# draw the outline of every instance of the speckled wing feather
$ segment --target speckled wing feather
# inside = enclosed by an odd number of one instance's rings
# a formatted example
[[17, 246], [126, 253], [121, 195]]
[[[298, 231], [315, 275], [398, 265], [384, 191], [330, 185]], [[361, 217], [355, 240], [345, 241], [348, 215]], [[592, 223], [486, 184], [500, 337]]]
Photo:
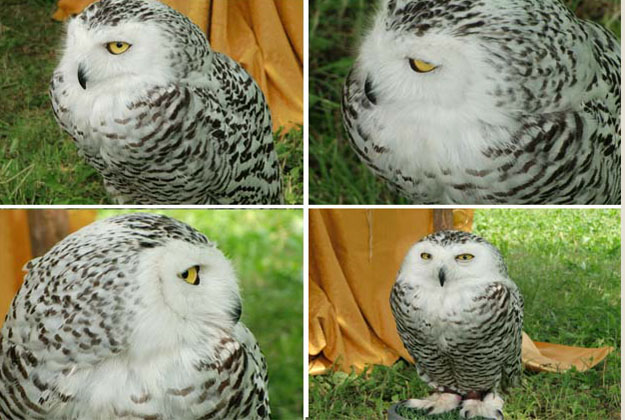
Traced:
[[[116, 405], [124, 408], [113, 407], [96, 415], [86, 404], [77, 405], [76, 396], [62, 391], [60, 377], [72, 375], [78, 369], [97, 368], [98, 361], [105, 360], [106, 352], [94, 352], [88, 360], [60, 369], [67, 361], [67, 357], [54, 357], [54, 352], [47, 352], [42, 345], [48, 335], [39, 332], [38, 343], [31, 348], [12, 341], [13, 335], [19, 333], [20, 327], [10, 327], [5, 335], [0, 336], [0, 415], [7, 420], [21, 419], [44, 420], [52, 417], [61, 419], [84, 418], [96, 419], [129, 418], [160, 420], [172, 418], [183, 419], [215, 418], [232, 419], [269, 419], [270, 411], [267, 390], [267, 370], [265, 360], [254, 338], [243, 324], [238, 324], [235, 331], [236, 339], [224, 336], [215, 350], [220, 358], [205, 362], [199, 361], [191, 372], [187, 372], [186, 381], [194, 386], [163, 388], [163, 395], [155, 395], [148, 393], [125, 393], [125, 399], [120, 399]], [[56, 333], [52, 343], [71, 347], [74, 343], [62, 341]], [[168, 411], [163, 411], [163, 398], [168, 400]]]
[[168, 394], [174, 396], [179, 409], [179, 413], [188, 412], [188, 418], [241, 419], [269, 419], [270, 411], [267, 390], [267, 369], [265, 360], [253, 334], [240, 322], [235, 328], [232, 337], [222, 337], [216, 349], [217, 361], [202, 361], [195, 366], [196, 371], [191, 374], [188, 381], [199, 385], [178, 389], [168, 389]]
[[457, 392], [463, 393], [473, 390], [494, 390], [500, 387], [504, 390], [519, 379], [521, 371], [521, 332], [523, 313], [523, 302], [516, 286], [499, 282], [492, 283], [475, 293], [470, 300], [456, 311], [435, 316], [424, 312], [421, 305], [425, 297], [419, 288], [405, 283], [397, 282], [392, 290], [390, 301], [399, 334], [406, 348], [414, 359], [419, 374], [424, 381], [435, 387], [446, 387]]

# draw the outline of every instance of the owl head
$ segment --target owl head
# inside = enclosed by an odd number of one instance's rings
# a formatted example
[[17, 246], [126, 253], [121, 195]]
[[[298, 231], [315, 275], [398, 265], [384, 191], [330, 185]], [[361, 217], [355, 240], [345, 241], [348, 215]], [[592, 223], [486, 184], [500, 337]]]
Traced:
[[497, 75], [486, 62], [488, 54], [473, 39], [457, 34], [459, 23], [446, 19], [436, 19], [436, 11], [447, 9], [449, 2], [383, 0], [380, 5], [373, 24], [365, 36], [360, 48], [355, 69], [362, 80], [366, 96], [381, 112], [425, 115], [445, 110], [465, 113], [466, 119], [484, 114], [483, 109], [474, 109], [494, 105], [487, 94], [490, 90], [490, 80]]
[[202, 31], [182, 14], [156, 0], [102, 0], [92, 4], [68, 23], [63, 55], [56, 73], [62, 75], [74, 95], [89, 96], [122, 94], [129, 95], [140, 92], [142, 86], [155, 86], [173, 83], [206, 65], [211, 55], [210, 47]]
[[[573, 77], [565, 73], [564, 62], [572, 72], [575, 61], [569, 65], [570, 54], [576, 54], [581, 62], [592, 55], [587, 45], [570, 42], [570, 37], [561, 35], [564, 29], [576, 28], [577, 21], [570, 11], [556, 1], [542, 1], [539, 7], [529, 0], [479, 1], [451, 0], [445, 1], [423, 0], [381, 0], [373, 23], [364, 37], [355, 66], [355, 77], [360, 80], [369, 103], [391, 127], [400, 118], [414, 126], [431, 125], [430, 121], [443, 120], [443, 127], [461, 127], [475, 121], [494, 126], [509, 124], [512, 115], [547, 108], [558, 99], [553, 95], [536, 95], [548, 86], [556, 86], [559, 75], [580, 81], [589, 75], [579, 73]], [[564, 56], [552, 43], [557, 36], [562, 36], [560, 43], [571, 51]], [[553, 14], [563, 20], [558, 24], [554, 23]], [[410, 132], [407, 137], [414, 138], [416, 133]], [[423, 133], [426, 138], [434, 133]], [[569, 86], [559, 86], [568, 90]]]
[[496, 280], [502, 280], [508, 278], [506, 265], [499, 251], [491, 244], [479, 236], [461, 231], [440, 231], [425, 237], [415, 244], [408, 252], [402, 264], [397, 280], [417, 284], [421, 287], [442, 290], [459, 287], [474, 286], [483, 283], [489, 283]]
[[[62, 327], [80, 331], [88, 346], [93, 345], [88, 335], [99, 332], [111, 339], [107, 344], [113, 353], [123, 350], [140, 355], [155, 349], [176, 348], [183, 344], [205, 343], [223, 331], [230, 332], [241, 316], [241, 302], [235, 273], [229, 261], [206, 237], [189, 226], [169, 217], [152, 214], [133, 213], [98, 221], [67, 237], [29, 267], [29, 271], [24, 286], [31, 292], [18, 294], [18, 300], [40, 295], [41, 308], [35, 312], [43, 316], [46, 330], [55, 331]], [[85, 336], [84, 327], [91, 331]]]

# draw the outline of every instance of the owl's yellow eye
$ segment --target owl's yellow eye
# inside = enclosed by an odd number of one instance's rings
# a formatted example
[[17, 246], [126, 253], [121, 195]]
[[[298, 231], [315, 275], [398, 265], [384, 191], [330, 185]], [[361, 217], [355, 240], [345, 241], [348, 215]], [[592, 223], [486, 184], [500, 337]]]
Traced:
[[129, 49], [131, 45], [125, 42], [121, 41], [113, 41], [115, 42], [110, 42], [106, 44], [106, 47], [108, 51], [112, 54], [117, 55], [121, 54], [125, 52]]
[[466, 253], [465, 254], [461, 254], [456, 256], [456, 260], [461, 261], [468, 261], [473, 259], [474, 257], [474, 255]]
[[200, 268], [199, 266], [194, 266], [190, 268], [179, 274], [178, 273], [178, 277], [182, 279], [186, 282], [192, 285], [198, 285], [200, 282], [199, 272]]
[[425, 260], [429, 260], [432, 259], [432, 255], [428, 253], [424, 253], [426, 252], [420, 254], [421, 258]]
[[432, 64], [421, 60], [413, 59], [409, 59], [409, 64], [413, 71], [420, 73], [427, 73], [437, 68], [438, 67]]

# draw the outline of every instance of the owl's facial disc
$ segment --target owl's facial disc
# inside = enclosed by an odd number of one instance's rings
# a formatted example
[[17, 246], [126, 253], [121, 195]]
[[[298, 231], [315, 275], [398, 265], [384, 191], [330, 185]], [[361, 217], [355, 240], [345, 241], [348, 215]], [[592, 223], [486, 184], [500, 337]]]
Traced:
[[58, 68], [59, 73], [65, 73], [66, 79], [74, 81], [73, 85], [79, 98], [90, 100], [100, 100], [122, 94], [125, 101], [144, 94], [143, 87], [156, 84], [167, 84], [176, 77], [170, 56], [173, 41], [165, 36], [161, 28], [154, 22], [141, 23], [132, 21], [120, 23], [115, 26], [94, 27], [76, 17], [68, 25], [64, 53]]
[[[102, 50], [106, 50], [108, 55], [113, 56], [111, 59], [115, 59], [114, 56], [118, 56], [128, 52], [133, 45], [128, 42], [120, 41], [103, 42], [99, 47], [96, 47], [96, 50], [101, 48]], [[88, 76], [89, 60], [84, 61], [79, 63], [77, 73], [77, 78], [79, 83], [83, 90], [87, 89], [88, 82], [89, 80]], [[102, 63], [97, 65], [103, 65]], [[94, 72], [98, 74], [98, 71]]]
[[480, 245], [471, 243], [457, 244], [449, 246], [443, 246], [425, 241], [416, 245], [412, 251], [409, 259], [415, 270], [421, 273], [419, 277], [429, 285], [444, 288], [455, 287], [469, 279], [474, 282], [475, 276], [480, 276], [489, 264], [488, 254], [484, 252], [486, 248]]
[[172, 239], [162, 247], [144, 251], [150, 268], [146, 268], [145, 287], [145, 291], [153, 302], [163, 302], [178, 322], [194, 322], [204, 325], [216, 325], [223, 328], [228, 328], [237, 323], [241, 315], [241, 303], [234, 269], [222, 253], [213, 245], [195, 245], [176, 239]]

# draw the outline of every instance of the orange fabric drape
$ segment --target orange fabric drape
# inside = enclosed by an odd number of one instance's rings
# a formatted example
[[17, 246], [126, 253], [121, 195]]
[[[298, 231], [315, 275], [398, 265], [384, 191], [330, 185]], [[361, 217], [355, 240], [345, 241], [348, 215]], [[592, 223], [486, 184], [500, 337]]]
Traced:
[[[209, 18], [210, 0], [159, 0], [186, 15], [188, 17], [206, 33], [208, 25]], [[51, 17], [56, 20], [61, 21], [78, 14], [89, 5], [98, 0], [58, 0], [57, 9]]]
[[274, 129], [284, 126], [288, 129], [295, 124], [303, 124], [303, 3], [299, 0], [250, 0], [244, 1], [214, 0], [210, 25], [210, 41], [213, 48], [228, 55], [240, 63], [255, 79], [267, 97], [272, 113]]
[[28, 223], [26, 210], [0, 210], [0, 326], [1, 326], [7, 313], [14, 295], [20, 287], [22, 280], [22, 268], [27, 261], [31, 259], [30, 243], [28, 231]]
[[[27, 210], [0, 210], [0, 329], [14, 296], [21, 286], [24, 274], [22, 268], [32, 257], [28, 223]], [[69, 215], [69, 230], [73, 232], [95, 220], [96, 210], [68, 210]]]
[[[411, 360], [398, 335], [388, 300], [400, 264], [409, 248], [418, 240], [433, 231], [433, 210], [427, 209], [411, 210], [389, 209], [375, 209], [323, 210], [311, 209], [309, 215], [309, 276], [309, 372], [314, 374], [323, 372], [334, 363], [342, 370], [349, 372], [352, 367], [360, 371], [367, 364], [391, 364], [401, 357]], [[472, 210], [455, 210], [454, 215], [454, 225], [456, 229], [471, 230]]]
[[528, 369], [534, 371], [557, 372], [562, 372], [574, 367], [579, 371], [584, 371], [593, 367], [598, 364], [614, 350], [613, 347], [589, 348], [576, 347], [550, 343], [538, 342], [534, 342], [524, 331], [523, 335], [522, 352], [523, 365]]
[[[286, 131], [296, 125], [302, 125], [303, 119], [303, 0], [160, 0], [187, 16], [207, 34], [212, 48], [229, 56], [239, 62], [254, 78], [265, 94], [272, 114], [274, 130], [283, 127]], [[52, 17], [58, 20], [63, 20], [72, 15], [78, 13], [95, 0], [58, 0], [58, 8]]]

